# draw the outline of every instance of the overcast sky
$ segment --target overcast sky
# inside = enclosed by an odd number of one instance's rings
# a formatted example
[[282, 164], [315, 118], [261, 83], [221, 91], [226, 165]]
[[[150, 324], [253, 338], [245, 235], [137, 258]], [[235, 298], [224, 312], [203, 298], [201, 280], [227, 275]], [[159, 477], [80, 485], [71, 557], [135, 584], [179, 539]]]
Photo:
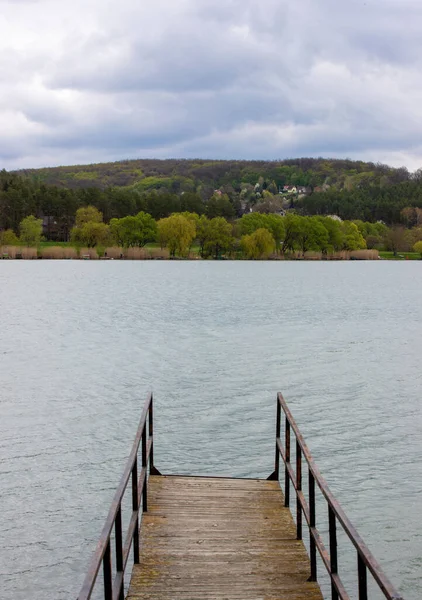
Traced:
[[411, 171], [422, 166], [422, 0], [186, 0], [0, 0], [0, 168], [8, 169], [148, 157], [181, 157], [273, 159], [302, 156], [347, 157], [407, 166]]

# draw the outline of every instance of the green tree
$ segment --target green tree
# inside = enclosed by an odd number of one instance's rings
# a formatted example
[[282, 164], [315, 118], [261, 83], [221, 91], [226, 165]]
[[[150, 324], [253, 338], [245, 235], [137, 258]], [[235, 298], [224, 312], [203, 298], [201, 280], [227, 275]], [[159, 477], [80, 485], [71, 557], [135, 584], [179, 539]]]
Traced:
[[299, 223], [299, 228], [297, 236], [297, 241], [303, 255], [303, 257], [308, 250], [323, 250], [327, 246], [329, 237], [328, 233], [323, 224], [317, 219], [310, 217], [301, 217]]
[[372, 249], [381, 244], [383, 236], [386, 232], [386, 228], [384, 224], [378, 223], [365, 222], [358, 220], [352, 221], [358, 227], [359, 231], [364, 238], [368, 249]]
[[75, 225], [77, 227], [82, 227], [85, 223], [92, 222], [100, 223], [103, 222], [103, 215], [98, 209], [93, 206], [87, 206], [79, 208], [76, 212]]
[[422, 260], [422, 241], [419, 241], [415, 243], [413, 247], [414, 251], [419, 253]]
[[196, 229], [200, 218], [198, 214], [194, 212], [185, 211], [183, 212], [177, 213], [191, 221], [195, 226]]
[[311, 250], [322, 251], [326, 248], [329, 241], [329, 234], [327, 230], [324, 225], [319, 221], [313, 217], [312, 222]]
[[42, 219], [38, 219], [32, 215], [27, 217], [22, 220], [19, 226], [20, 232], [20, 241], [24, 244], [28, 246], [37, 246], [41, 240], [42, 232]]
[[257, 251], [255, 242], [252, 234], [247, 234], [242, 236], [240, 243], [240, 245], [242, 252], [247, 259], [257, 259]]
[[208, 226], [207, 239], [205, 245], [205, 253], [213, 254], [214, 258], [218, 258], [221, 252], [229, 249], [233, 241], [232, 232], [232, 226], [222, 217], [215, 217], [209, 221]]
[[[193, 212], [185, 211], [183, 212], [177, 214], [179, 214], [183, 216], [187, 219], [194, 225], [196, 233], [196, 237], [198, 234], [198, 226], [200, 218], [198, 214]], [[189, 252], [194, 242], [194, 238], [189, 247]]]
[[400, 226], [394, 226], [388, 230], [384, 238], [384, 243], [387, 250], [393, 251], [394, 256], [396, 256], [398, 251], [404, 251], [409, 250], [410, 245], [410, 238], [409, 233], [404, 227]]
[[227, 194], [214, 193], [210, 199], [206, 207], [206, 213], [209, 218], [222, 217], [229, 218], [233, 218], [235, 215], [235, 211], [233, 206]]
[[198, 220], [196, 227], [196, 235], [197, 239], [200, 249], [200, 254], [202, 258], [205, 256], [205, 246], [209, 240], [210, 234], [210, 225], [209, 227], [210, 220], [205, 215], [201, 215]]
[[281, 215], [273, 214], [269, 214], [266, 216], [267, 224], [266, 228], [270, 231], [273, 237], [276, 247], [276, 251], [279, 252], [280, 250], [280, 244], [284, 237], [285, 233], [284, 219]]
[[268, 215], [263, 214], [258, 212], [252, 212], [243, 215], [239, 221], [240, 226], [240, 230], [243, 235], [250, 234], [261, 228], [268, 228]]
[[250, 234], [262, 228], [266, 229], [271, 232], [275, 242], [277, 251], [279, 251], [281, 241], [283, 240], [285, 234], [284, 219], [286, 218], [276, 214], [264, 214], [257, 212], [244, 214], [239, 221], [240, 229], [241, 234]]
[[410, 233], [410, 236], [414, 244], [415, 243], [419, 241], [422, 241], [422, 227], [416, 227], [412, 229]]
[[205, 206], [199, 194], [192, 192], [185, 192], [180, 196], [181, 210], [184, 211], [188, 211], [192, 213], [195, 213], [199, 215], [203, 214], [205, 210]]
[[284, 237], [281, 249], [282, 255], [288, 251], [290, 252], [294, 251], [296, 245], [298, 244], [300, 231], [300, 217], [292, 213], [288, 213], [284, 218]]
[[313, 218], [316, 219], [323, 225], [328, 234], [328, 237], [325, 244], [321, 245], [321, 251], [326, 254], [341, 250], [343, 247], [344, 235], [341, 226], [341, 222], [334, 219], [330, 217], [322, 217], [318, 216]]
[[157, 235], [157, 226], [156, 222], [150, 215], [142, 211], [135, 216], [129, 216], [119, 219], [112, 219], [110, 222], [110, 232], [112, 236], [118, 244], [126, 248], [135, 246], [143, 248], [146, 244], [155, 240]]
[[352, 251], [366, 248], [366, 243], [356, 224], [349, 221], [344, 221], [341, 225], [344, 237], [343, 240], [343, 249]]
[[145, 210], [156, 220], [167, 217], [174, 213], [180, 212], [181, 208], [181, 201], [180, 197], [167, 191], [155, 191], [148, 192], [145, 197], [146, 206]]
[[12, 229], [7, 229], [9, 230], [1, 231], [0, 234], [0, 246], [4, 245], [5, 246], [14, 246], [19, 244], [19, 240], [15, 233]]
[[114, 218], [110, 220], [110, 233], [113, 239], [119, 246], [130, 247], [136, 245], [137, 225], [135, 217], [131, 216], [127, 216], [122, 218]]
[[275, 195], [278, 193], [278, 189], [276, 183], [273, 181], [271, 181], [267, 188], [268, 192], [269, 192], [273, 195]]
[[192, 243], [196, 236], [196, 229], [193, 221], [179, 214], [174, 214], [170, 216], [159, 220], [157, 225], [158, 227], [158, 235], [161, 245], [168, 247], [171, 256], [186, 256], [188, 253]]
[[251, 234], [243, 236], [241, 240], [241, 248], [246, 257], [250, 259], [266, 259], [271, 255], [274, 250], [275, 246], [274, 238], [268, 229], [262, 227]]
[[83, 224], [82, 227], [73, 227], [71, 234], [71, 240], [73, 243], [85, 245], [89, 248], [106, 245], [110, 239], [110, 231], [109, 226], [102, 222], [90, 221]]

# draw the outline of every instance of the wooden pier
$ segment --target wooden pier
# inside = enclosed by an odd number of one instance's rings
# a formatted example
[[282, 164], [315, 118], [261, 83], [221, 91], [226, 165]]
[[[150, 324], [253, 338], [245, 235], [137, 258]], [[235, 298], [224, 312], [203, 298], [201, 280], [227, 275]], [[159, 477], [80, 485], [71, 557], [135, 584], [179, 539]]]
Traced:
[[255, 600], [267, 598], [283, 600], [322, 600], [318, 584], [309, 582], [309, 560], [303, 542], [296, 540], [296, 528], [289, 510], [283, 506], [283, 498], [278, 482], [260, 480], [185, 477], [151, 477], [149, 484], [149, 497], [148, 512], [143, 516], [140, 544], [140, 563], [134, 567], [127, 600]]
[[[317, 580], [317, 552], [331, 580], [331, 600], [350, 600], [338, 568], [337, 528], [341, 526], [356, 551], [357, 589], [353, 590], [360, 600], [368, 600], [368, 575], [387, 600], [402, 600], [332, 494], [318, 469], [282, 395], [278, 393], [276, 407], [275, 470], [267, 479], [240, 479], [209, 477], [164, 476], [154, 466], [153, 423], [153, 400], [151, 394], [145, 405], [134, 443], [79, 595], [77, 600], [90, 600], [96, 586], [103, 586], [104, 600], [172, 600], [323, 600]], [[329, 527], [327, 547], [317, 527], [316, 492], [326, 501]], [[122, 532], [122, 501], [130, 480], [132, 508], [126, 535]], [[125, 578], [129, 581], [127, 565], [132, 548], [134, 564], [126, 597]], [[290, 511], [290, 493], [292, 487], [295, 494], [295, 522]], [[280, 456], [284, 464], [284, 495], [280, 486]], [[302, 540], [305, 527], [309, 537], [309, 556]], [[303, 481], [303, 466], [307, 471], [307, 482]], [[102, 565], [102, 582], [96, 580]]]

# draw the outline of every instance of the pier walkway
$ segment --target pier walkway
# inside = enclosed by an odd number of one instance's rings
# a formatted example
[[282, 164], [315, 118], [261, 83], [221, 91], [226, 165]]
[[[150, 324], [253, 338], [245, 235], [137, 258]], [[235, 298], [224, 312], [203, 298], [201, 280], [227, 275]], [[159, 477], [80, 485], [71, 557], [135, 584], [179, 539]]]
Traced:
[[[134, 442], [81, 590], [77, 600], [98, 598], [98, 588], [102, 588], [104, 600], [230, 600], [323, 600], [317, 580], [320, 566], [326, 569], [331, 585], [330, 600], [369, 600], [369, 588], [389, 600], [402, 600], [333, 495], [315, 463], [282, 395], [278, 393], [276, 406], [275, 449], [274, 472], [266, 479], [242, 479], [162, 475], [154, 465], [153, 401], [152, 394], [145, 404]], [[350, 551], [355, 552], [356, 561], [347, 574], [347, 581], [356, 581], [351, 592], [345, 587], [339, 567], [338, 556], [345, 548], [338, 548], [337, 532], [340, 528], [345, 533]], [[126, 490], [131, 499], [131, 512], [122, 516]], [[294, 494], [295, 521], [290, 511], [292, 490]], [[133, 554], [132, 576], [129, 572], [131, 550]], [[302, 540], [307, 534], [309, 555]], [[124, 536], [122, 522], [129, 523]], [[281, 479], [281, 458], [284, 469]], [[102, 566], [102, 577], [97, 577]]]
[[318, 584], [309, 582], [309, 560], [303, 542], [296, 540], [296, 529], [290, 511], [283, 506], [283, 498], [278, 481], [185, 477], [150, 477], [148, 513], [143, 516], [140, 541], [140, 563], [134, 567], [127, 600], [255, 600], [267, 598], [282, 600], [322, 600]]

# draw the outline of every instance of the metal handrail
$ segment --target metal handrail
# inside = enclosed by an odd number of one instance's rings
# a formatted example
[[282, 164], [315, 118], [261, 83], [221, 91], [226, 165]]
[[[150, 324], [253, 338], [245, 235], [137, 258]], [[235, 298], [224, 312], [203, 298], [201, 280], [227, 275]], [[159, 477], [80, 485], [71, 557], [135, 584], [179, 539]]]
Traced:
[[[331, 579], [332, 600], [350, 600], [338, 572], [337, 547], [337, 525], [338, 521], [356, 549], [357, 553], [358, 586], [359, 600], [367, 600], [368, 596], [367, 581], [367, 569], [371, 573], [375, 581], [387, 600], [403, 600], [402, 596], [395, 589], [333, 495], [318, 468], [281, 393], [277, 393], [275, 470], [271, 478], [279, 480], [280, 458], [281, 454], [285, 467], [285, 506], [290, 507], [290, 481], [296, 493], [296, 517], [297, 539], [302, 539], [302, 512], [308, 525], [310, 537], [310, 552], [311, 574], [310, 581], [317, 581], [316, 549], [318, 551]], [[321, 491], [328, 504], [329, 530], [329, 551], [325, 548], [316, 525], [315, 481]], [[308, 466], [308, 479], [309, 507], [302, 490], [302, 454]], [[291, 429], [295, 435], [296, 445], [296, 472], [292, 466], [290, 460], [290, 452], [291, 446], [290, 433]], [[281, 431], [281, 409], [285, 415], [285, 449], [282, 444], [280, 435]]]
[[[77, 600], [89, 600], [93, 592], [101, 564], [103, 562], [104, 590], [104, 600], [124, 600], [124, 575], [132, 544], [133, 542], [134, 564], [139, 563], [139, 515], [147, 511], [148, 466], [150, 474], [159, 474], [153, 464], [153, 395], [150, 394], [145, 403], [133, 445], [122, 476], [114, 497], [86, 576]], [[132, 482], [132, 514], [124, 542], [122, 532], [122, 500], [131, 476]], [[116, 575], [113, 582], [112, 576], [111, 539], [113, 528], [115, 533], [115, 549]], [[142, 452], [142, 461], [140, 474], [138, 479], [138, 452], [140, 444]]]

